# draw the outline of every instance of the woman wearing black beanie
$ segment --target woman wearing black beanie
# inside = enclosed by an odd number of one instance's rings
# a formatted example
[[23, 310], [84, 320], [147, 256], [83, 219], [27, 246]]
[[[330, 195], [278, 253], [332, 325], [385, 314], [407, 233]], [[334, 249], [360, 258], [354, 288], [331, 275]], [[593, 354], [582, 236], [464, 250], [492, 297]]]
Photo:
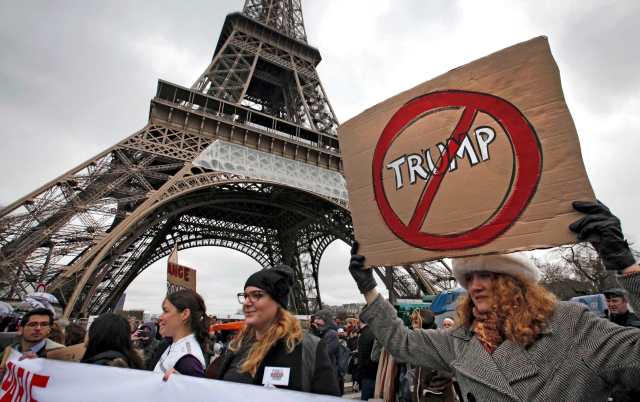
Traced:
[[293, 283], [293, 271], [287, 265], [278, 265], [272, 268], [264, 269], [253, 274], [246, 281], [244, 291], [238, 294], [239, 301], [243, 306], [245, 317], [245, 326], [231, 342], [227, 353], [217, 360], [207, 372], [210, 377], [227, 381], [270, 386], [320, 394], [338, 395], [339, 391], [335, 371], [328, 357], [325, 345], [317, 338], [309, 334], [303, 333], [300, 323], [287, 309], [290, 290]]

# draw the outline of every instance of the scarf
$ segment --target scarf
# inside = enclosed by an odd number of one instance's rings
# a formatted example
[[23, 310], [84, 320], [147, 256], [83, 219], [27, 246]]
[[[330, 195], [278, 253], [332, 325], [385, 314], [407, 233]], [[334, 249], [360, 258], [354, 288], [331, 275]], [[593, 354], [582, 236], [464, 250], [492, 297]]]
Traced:
[[475, 319], [472, 328], [485, 350], [491, 355], [504, 340], [504, 336], [501, 330], [502, 325], [495, 312], [480, 313], [474, 306], [473, 311]]

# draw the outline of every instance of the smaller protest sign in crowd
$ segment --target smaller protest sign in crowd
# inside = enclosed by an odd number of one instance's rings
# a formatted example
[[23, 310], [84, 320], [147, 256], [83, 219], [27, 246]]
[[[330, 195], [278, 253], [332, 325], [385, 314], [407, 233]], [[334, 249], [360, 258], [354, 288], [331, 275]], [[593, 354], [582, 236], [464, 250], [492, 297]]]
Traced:
[[[331, 309], [320, 309], [303, 322], [290, 311], [290, 295], [296, 282], [293, 268], [280, 264], [250, 274], [237, 297], [244, 315], [241, 321], [221, 322], [208, 315], [203, 297], [195, 291], [195, 270], [178, 264], [174, 249], [168, 268], [168, 291], [158, 320], [146, 321], [109, 312], [87, 321], [70, 322], [61, 315], [57, 298], [41, 291], [30, 295], [17, 307], [0, 303], [2, 346], [0, 401], [166, 401], [187, 400], [303, 402], [329, 400], [348, 395], [357, 399], [407, 402], [450, 401], [640, 401], [640, 320], [631, 310], [640, 308], [640, 267], [623, 235], [621, 221], [593, 194], [581, 160], [577, 136], [562, 94], [559, 74], [545, 38], [536, 38], [469, 64], [393, 97], [341, 126], [341, 140], [355, 235], [347, 268], [367, 305], [350, 317], [337, 318]], [[602, 291], [602, 298], [562, 301], [540, 283], [541, 272], [524, 251], [576, 242], [590, 243], [619, 286]], [[400, 265], [451, 256], [451, 273], [460, 288], [447, 293], [447, 301], [434, 300], [430, 308], [414, 308], [405, 316], [379, 293], [373, 267]], [[436, 306], [453, 306], [445, 316]]]

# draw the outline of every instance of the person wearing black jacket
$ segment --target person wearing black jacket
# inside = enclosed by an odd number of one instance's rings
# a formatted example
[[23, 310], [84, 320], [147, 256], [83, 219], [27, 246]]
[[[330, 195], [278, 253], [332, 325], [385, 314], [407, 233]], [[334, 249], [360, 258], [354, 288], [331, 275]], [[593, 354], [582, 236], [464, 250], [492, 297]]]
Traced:
[[[640, 328], [640, 321], [634, 312], [629, 311], [629, 296], [627, 291], [622, 288], [613, 288], [603, 291], [607, 301], [609, 315], [608, 317], [610, 321], [624, 327], [631, 327]], [[630, 402], [640, 400], [640, 390], [633, 391], [621, 386], [615, 385], [610, 398], [615, 402]]]
[[141, 369], [143, 366], [142, 357], [133, 349], [129, 331], [129, 325], [125, 318], [113, 313], [105, 313], [96, 318], [89, 329], [88, 336], [87, 348], [81, 360], [82, 363], [116, 367]]
[[361, 400], [367, 400], [373, 397], [375, 389], [375, 384], [378, 366], [378, 362], [371, 361], [371, 354], [375, 340], [374, 334], [366, 324], [361, 323], [360, 334], [358, 341], [358, 376], [360, 381], [361, 393]]
[[619, 325], [627, 327], [633, 327], [640, 328], [640, 320], [637, 315], [629, 311], [628, 301], [628, 293], [625, 289], [619, 288], [614, 288], [602, 291], [606, 298], [609, 312], [609, 320]]
[[313, 334], [320, 338], [326, 345], [328, 356], [336, 370], [337, 374], [337, 379], [340, 389], [340, 395], [344, 394], [344, 374], [346, 373], [341, 372], [339, 364], [339, 342], [335, 320], [333, 313], [327, 309], [323, 309], [314, 314], [311, 324]]
[[264, 269], [253, 274], [246, 280], [244, 292], [237, 294], [245, 315], [245, 326], [231, 342], [226, 353], [214, 361], [213, 365], [207, 369], [207, 377], [216, 379], [249, 384], [262, 385], [320, 394], [339, 395], [336, 371], [328, 356], [326, 346], [320, 339], [308, 333], [303, 333], [300, 323], [287, 309], [289, 292], [293, 282], [293, 271], [285, 265], [279, 265], [273, 268]]

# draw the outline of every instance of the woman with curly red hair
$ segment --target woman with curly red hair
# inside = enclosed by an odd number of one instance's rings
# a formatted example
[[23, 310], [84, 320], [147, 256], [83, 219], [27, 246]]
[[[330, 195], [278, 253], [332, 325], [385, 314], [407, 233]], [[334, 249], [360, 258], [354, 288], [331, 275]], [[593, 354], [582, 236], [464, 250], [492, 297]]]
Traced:
[[[352, 250], [350, 271], [367, 303], [359, 318], [368, 324], [378, 340], [398, 361], [454, 373], [465, 401], [606, 401], [613, 388], [619, 386], [634, 392], [640, 388], [640, 330], [616, 325], [591, 313], [582, 304], [557, 301], [554, 296], [538, 284], [539, 272], [522, 254], [491, 255], [454, 259], [452, 272], [460, 284], [468, 290], [468, 296], [459, 303], [459, 325], [451, 330], [408, 330], [396, 316], [395, 309], [378, 294], [371, 269], [365, 269], [364, 256], [358, 255], [356, 242]], [[606, 268], [619, 272], [618, 280], [634, 298], [640, 296], [640, 269], [622, 235], [619, 220], [600, 202], [574, 202], [574, 208], [587, 215], [570, 226], [581, 241], [592, 241]]]
[[454, 260], [454, 274], [459, 284], [468, 290], [468, 294], [459, 301], [457, 309], [458, 317], [461, 321], [460, 326], [472, 328], [487, 351], [491, 354], [505, 338], [524, 347], [532, 345], [546, 327], [555, 309], [556, 299], [554, 295], [537, 283], [539, 276], [537, 269], [527, 261], [527, 257], [520, 254], [510, 255], [490, 255]]

